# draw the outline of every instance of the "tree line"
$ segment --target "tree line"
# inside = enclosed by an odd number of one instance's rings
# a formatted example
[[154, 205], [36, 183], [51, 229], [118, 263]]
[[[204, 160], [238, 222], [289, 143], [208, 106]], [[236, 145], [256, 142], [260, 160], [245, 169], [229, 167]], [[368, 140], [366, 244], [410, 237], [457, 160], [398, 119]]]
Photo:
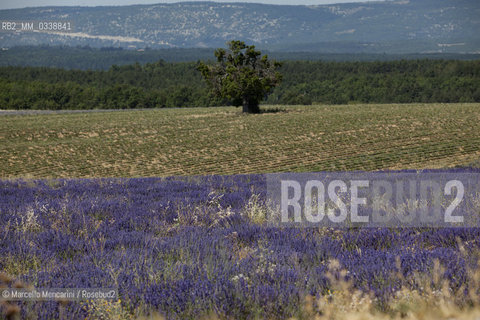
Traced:
[[[141, 64], [152, 63], [161, 60], [172, 62], [190, 62], [200, 60], [213, 60], [214, 48], [179, 48], [157, 49], [147, 48], [136, 50], [123, 49], [119, 47], [107, 47], [97, 48], [86, 46], [55, 46], [42, 45], [38, 46], [17, 46], [0, 51], [0, 66], [31, 66], [89, 70], [107, 70], [113, 65], [128, 65], [137, 62]], [[330, 53], [310, 51], [300, 52], [292, 52], [270, 51], [259, 48], [265, 54], [278, 61], [293, 60], [309, 61], [382, 61], [426, 59], [467, 60], [475, 60], [480, 59], [480, 54], [431, 53], [396, 54], [354, 53]]]
[[[56, 68], [36, 67], [0, 67], [0, 109], [76, 109], [182, 107], [198, 107], [226, 105], [228, 102], [212, 95], [197, 68], [199, 63], [191, 62], [172, 63], [161, 60], [154, 63], [125, 65], [121, 66], [113, 65], [107, 70], [68, 70]], [[358, 103], [383, 103], [480, 102], [480, 60], [467, 61], [451, 60], [423, 60], [412, 60], [361, 62], [289, 61], [284, 61], [279, 70], [283, 77], [281, 84], [273, 90], [266, 100], [267, 104], [311, 104], [318, 103], [335, 104]]]

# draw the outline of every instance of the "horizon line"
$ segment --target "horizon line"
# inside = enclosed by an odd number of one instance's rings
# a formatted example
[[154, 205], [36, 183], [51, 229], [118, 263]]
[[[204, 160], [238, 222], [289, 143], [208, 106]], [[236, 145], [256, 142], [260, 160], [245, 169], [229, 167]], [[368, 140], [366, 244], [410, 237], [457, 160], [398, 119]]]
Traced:
[[316, 7], [333, 5], [362, 4], [366, 3], [371, 4], [389, 2], [395, 2], [398, 0], [364, 0], [358, 1], [350, 0], [343, 2], [335, 2], [319, 4], [291, 4], [269, 3], [261, 2], [257, 0], [249, 1], [242, 0], [240, 1], [234, 1], [230, 0], [224, 1], [202, 0], [198, 1], [192, 0], [184, 0], [186, 1], [179, 0], [181, 1], [163, 2], [154, 3], [118, 4], [92, 5], [53, 5], [33, 6], [29, 6], [10, 8], [0, 8], [0, 11], [11, 10], [45, 8], [71, 8], [75, 7], [84, 8], [125, 7], [142, 6], [168, 5], [185, 4], [205, 4], [209, 3], [218, 4], [248, 4], [272, 6], [289, 6]]

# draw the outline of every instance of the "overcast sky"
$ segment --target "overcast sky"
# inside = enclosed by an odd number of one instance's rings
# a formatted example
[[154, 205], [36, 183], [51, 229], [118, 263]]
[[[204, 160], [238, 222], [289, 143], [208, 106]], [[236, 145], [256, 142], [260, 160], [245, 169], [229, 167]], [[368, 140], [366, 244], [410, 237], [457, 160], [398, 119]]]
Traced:
[[[0, 9], [6, 9], [30, 7], [53, 6], [85, 6], [120, 5], [145, 4], [181, 2], [177, 0], [125, 0], [0, 0]], [[336, 3], [359, 2], [366, 2], [366, 0], [243, 0], [239, 1], [231, 0], [216, 0], [216, 2], [250, 2], [274, 4], [310, 5]], [[189, 0], [194, 1], [196, 0]]]

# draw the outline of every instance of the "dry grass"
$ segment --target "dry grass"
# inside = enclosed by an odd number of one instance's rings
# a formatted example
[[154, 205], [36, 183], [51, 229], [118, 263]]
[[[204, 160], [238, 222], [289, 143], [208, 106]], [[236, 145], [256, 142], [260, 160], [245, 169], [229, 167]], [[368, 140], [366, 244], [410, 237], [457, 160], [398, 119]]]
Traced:
[[400, 105], [383, 105], [284, 107], [285, 112], [269, 112], [256, 115], [243, 115], [235, 108], [168, 109], [139, 111], [33, 115], [0, 115], [0, 178], [97, 177], [113, 176], [118, 177], [252, 173], [296, 171], [341, 170], [363, 170], [449, 167], [473, 162], [480, 157], [480, 104], [452, 104]]
[[340, 269], [338, 262], [331, 261], [328, 276], [333, 288], [332, 292], [316, 300], [311, 297], [307, 297], [300, 319], [311, 320], [365, 320], [372, 319], [439, 320], [467, 319], [478, 320], [480, 316], [480, 297], [478, 293], [480, 286], [480, 268], [470, 271], [468, 276], [470, 285], [469, 294], [465, 295], [462, 287], [453, 293], [447, 281], [435, 276], [442, 273], [442, 269], [437, 260], [433, 273], [434, 279], [424, 275], [416, 275], [414, 281], [422, 283], [421, 291], [403, 288], [380, 309], [373, 294], [364, 293], [354, 288], [351, 282], [345, 280], [346, 271]]

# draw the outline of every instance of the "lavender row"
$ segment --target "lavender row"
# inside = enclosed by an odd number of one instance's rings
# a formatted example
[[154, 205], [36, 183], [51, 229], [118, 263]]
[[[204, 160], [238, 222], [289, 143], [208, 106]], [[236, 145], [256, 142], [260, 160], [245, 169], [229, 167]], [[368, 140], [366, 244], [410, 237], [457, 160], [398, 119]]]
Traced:
[[[260, 209], [265, 197], [265, 175], [241, 175], [180, 178], [103, 179], [18, 181], [0, 181], [0, 270], [39, 288], [83, 288], [118, 287], [120, 299], [117, 303], [126, 314], [136, 315], [156, 311], [170, 318], [194, 318], [199, 315], [213, 313], [234, 318], [252, 318], [256, 316], [268, 316], [272, 318], [286, 318], [297, 314], [305, 296], [310, 295], [320, 296], [331, 293], [332, 288], [326, 274], [330, 260], [337, 259], [357, 288], [374, 294], [380, 305], [403, 286], [415, 289], [421, 285], [414, 277], [420, 273], [431, 275], [436, 259], [445, 269], [440, 276], [448, 280], [453, 291], [468, 288], [467, 271], [476, 265], [480, 236], [480, 229], [352, 229], [348, 230], [280, 228], [254, 223], [250, 212]], [[63, 311], [61, 302], [20, 303], [24, 317], [44, 319], [57, 318], [60, 312], [67, 312], [68, 318], [81, 319], [92, 317], [101, 307], [89, 301], [69, 302]]]

